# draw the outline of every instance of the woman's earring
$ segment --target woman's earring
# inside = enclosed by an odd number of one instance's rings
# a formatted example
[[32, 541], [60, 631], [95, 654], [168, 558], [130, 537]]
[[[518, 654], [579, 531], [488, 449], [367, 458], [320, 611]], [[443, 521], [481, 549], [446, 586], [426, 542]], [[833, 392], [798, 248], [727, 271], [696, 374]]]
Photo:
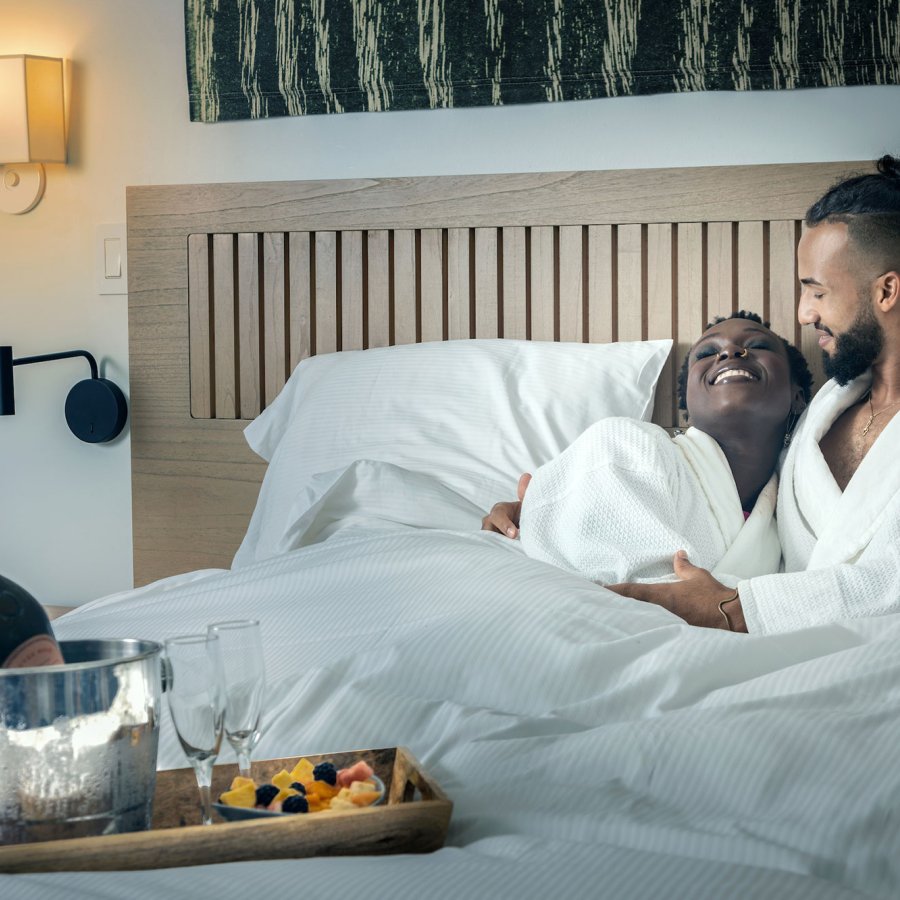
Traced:
[[787, 425], [784, 437], [783, 445], [786, 449], [790, 444], [793, 434], [794, 429], [799, 418], [800, 414], [793, 411], [792, 410], [787, 419]]

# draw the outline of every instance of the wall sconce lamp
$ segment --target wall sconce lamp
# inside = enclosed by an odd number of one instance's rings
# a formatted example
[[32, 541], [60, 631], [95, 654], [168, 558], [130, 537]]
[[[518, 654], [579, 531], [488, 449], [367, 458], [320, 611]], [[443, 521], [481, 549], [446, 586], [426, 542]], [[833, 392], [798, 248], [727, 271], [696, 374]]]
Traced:
[[91, 377], [76, 383], [69, 392], [65, 405], [65, 416], [70, 429], [80, 440], [91, 443], [108, 442], [117, 436], [124, 427], [127, 416], [127, 404], [123, 393], [112, 381], [99, 377], [97, 364], [93, 356], [85, 350], [74, 350], [17, 359], [12, 359], [12, 346], [0, 346], [0, 415], [15, 415], [13, 367], [17, 366], [82, 356], [86, 358], [91, 370]]
[[38, 204], [44, 192], [45, 178], [43, 163], [66, 162], [66, 145], [62, 59], [27, 55], [0, 56], [0, 211], [15, 214], [28, 212]]

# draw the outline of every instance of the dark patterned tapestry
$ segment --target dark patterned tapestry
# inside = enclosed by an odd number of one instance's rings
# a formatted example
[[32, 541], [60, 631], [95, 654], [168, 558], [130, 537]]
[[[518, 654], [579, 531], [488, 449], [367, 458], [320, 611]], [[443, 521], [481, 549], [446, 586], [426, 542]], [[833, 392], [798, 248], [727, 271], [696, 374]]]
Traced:
[[185, 21], [191, 120], [207, 122], [275, 116], [529, 103], [680, 91], [755, 90], [900, 83], [900, 0], [766, 0], [459, 0], [185, 0]]

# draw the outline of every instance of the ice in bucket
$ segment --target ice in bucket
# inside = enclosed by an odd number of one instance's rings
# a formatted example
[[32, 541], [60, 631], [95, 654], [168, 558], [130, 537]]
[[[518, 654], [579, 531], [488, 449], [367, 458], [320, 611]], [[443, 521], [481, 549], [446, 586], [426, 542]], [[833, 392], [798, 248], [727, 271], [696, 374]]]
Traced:
[[161, 644], [137, 640], [88, 640], [60, 642], [66, 665], [23, 669], [0, 669], [0, 844], [111, 834], [150, 828], [155, 785], [161, 691]]

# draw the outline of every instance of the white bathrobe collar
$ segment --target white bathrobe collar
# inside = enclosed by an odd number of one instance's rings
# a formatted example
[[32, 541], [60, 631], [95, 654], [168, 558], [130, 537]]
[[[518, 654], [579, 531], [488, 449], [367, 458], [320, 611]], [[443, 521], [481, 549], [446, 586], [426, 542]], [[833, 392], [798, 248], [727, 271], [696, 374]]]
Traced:
[[843, 492], [839, 488], [819, 446], [820, 441], [843, 412], [862, 398], [871, 386], [871, 373], [866, 373], [843, 387], [831, 380], [819, 391], [806, 412], [795, 441], [786, 458], [782, 478], [792, 486], [797, 507], [816, 542], [807, 568], [814, 568], [854, 561], [869, 542], [881, 523], [886, 507], [900, 489], [900, 468], [896, 461], [896, 450], [900, 436], [900, 416], [894, 416], [869, 450]]
[[711, 436], [693, 427], [674, 438], [674, 442], [693, 471], [707, 499], [710, 510], [724, 538], [727, 550], [715, 567], [716, 572], [751, 578], [756, 572], [777, 572], [781, 556], [781, 549], [774, 517], [778, 486], [778, 477], [774, 473], [760, 493], [749, 516], [745, 519], [740, 498], [729, 463], [719, 444]]

